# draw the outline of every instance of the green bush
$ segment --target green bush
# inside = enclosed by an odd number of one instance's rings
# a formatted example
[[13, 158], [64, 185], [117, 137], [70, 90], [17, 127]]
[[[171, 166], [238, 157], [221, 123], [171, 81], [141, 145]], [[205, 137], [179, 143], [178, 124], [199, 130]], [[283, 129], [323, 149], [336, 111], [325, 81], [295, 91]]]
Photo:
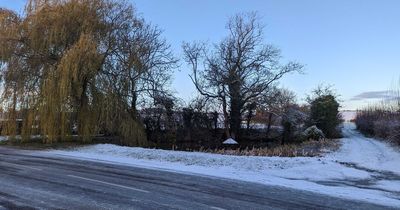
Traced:
[[340, 132], [338, 127], [341, 122], [341, 118], [339, 113], [339, 109], [340, 105], [337, 99], [337, 97], [329, 87], [324, 89], [320, 88], [314, 91], [314, 96], [308, 99], [310, 106], [310, 115], [308, 125], [310, 126], [314, 125], [321, 129], [327, 138], [335, 138], [340, 137]]

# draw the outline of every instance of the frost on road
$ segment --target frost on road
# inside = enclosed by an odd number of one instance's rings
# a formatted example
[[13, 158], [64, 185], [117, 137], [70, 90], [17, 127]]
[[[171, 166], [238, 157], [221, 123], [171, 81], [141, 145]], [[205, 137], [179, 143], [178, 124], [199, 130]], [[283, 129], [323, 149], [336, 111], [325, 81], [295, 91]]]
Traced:
[[364, 137], [355, 130], [354, 124], [346, 123], [343, 127], [344, 138], [342, 140], [342, 146], [338, 151], [327, 154], [323, 157], [299, 157], [293, 158], [271, 157], [243, 157], [191, 152], [183, 152], [125, 147], [107, 144], [102, 144], [83, 147], [72, 150], [59, 150], [46, 152], [47, 155], [59, 155], [103, 161], [110, 161], [115, 163], [133, 165], [143, 167], [177, 171], [177, 172], [220, 177], [255, 182], [262, 184], [276, 185], [311, 191], [339, 197], [359, 200], [400, 207], [400, 153], [385, 143], [377, 140]]

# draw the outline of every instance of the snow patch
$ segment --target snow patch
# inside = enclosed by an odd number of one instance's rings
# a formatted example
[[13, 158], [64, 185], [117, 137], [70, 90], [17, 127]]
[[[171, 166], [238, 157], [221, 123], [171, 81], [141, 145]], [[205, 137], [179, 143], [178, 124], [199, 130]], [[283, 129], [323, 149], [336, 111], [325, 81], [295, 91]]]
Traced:
[[238, 144], [238, 142], [231, 138], [228, 139], [223, 142], [223, 144], [234, 145]]
[[102, 144], [87, 146], [70, 150], [56, 150], [45, 152], [50, 155], [62, 155], [72, 157], [111, 162], [120, 164], [168, 170], [184, 173], [196, 174], [241, 180], [270, 185], [276, 185], [311, 191], [349, 199], [354, 199], [381, 204], [400, 207], [400, 201], [398, 193], [390, 193], [400, 188], [398, 180], [385, 179], [376, 181], [370, 188], [345, 183], [357, 180], [373, 180], [377, 173], [382, 171], [396, 176], [400, 174], [400, 154], [385, 144], [372, 139], [366, 138], [354, 130], [354, 125], [345, 123], [344, 130], [345, 136], [342, 147], [338, 152], [330, 153], [322, 157], [297, 157], [293, 158], [277, 157], [234, 156], [193, 152], [172, 151], [118, 146], [109, 144]]
[[0, 136], [0, 142], [5, 141], [7, 141], [9, 138], [6, 136]]

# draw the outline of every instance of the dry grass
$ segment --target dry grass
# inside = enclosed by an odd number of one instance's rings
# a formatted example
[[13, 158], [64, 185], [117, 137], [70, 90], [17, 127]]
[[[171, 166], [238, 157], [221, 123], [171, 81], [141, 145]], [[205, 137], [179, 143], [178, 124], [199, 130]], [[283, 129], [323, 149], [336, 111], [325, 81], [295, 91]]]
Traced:
[[242, 149], [200, 149], [199, 152], [204, 152], [218, 154], [228, 155], [249, 156], [263, 156], [294, 157], [311, 157], [320, 156], [324, 153], [333, 151], [337, 150], [340, 146], [340, 141], [336, 139], [331, 140], [330, 138], [325, 140], [315, 141], [308, 141], [298, 144], [282, 145], [270, 148], [256, 148], [248, 149], [250, 148]]

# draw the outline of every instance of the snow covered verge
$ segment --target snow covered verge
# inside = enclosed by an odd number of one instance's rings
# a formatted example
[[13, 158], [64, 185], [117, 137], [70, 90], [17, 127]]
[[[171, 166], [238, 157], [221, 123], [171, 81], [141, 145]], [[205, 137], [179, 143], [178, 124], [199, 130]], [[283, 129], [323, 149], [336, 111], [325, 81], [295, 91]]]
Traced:
[[182, 152], [140, 148], [124, 147], [108, 144], [101, 144], [82, 147], [71, 150], [54, 150], [43, 152], [48, 155], [57, 155], [101, 161], [111, 162], [121, 164], [175, 171], [182, 173], [187, 173], [249, 181], [270, 185], [276, 185], [321, 193], [339, 197], [366, 201], [386, 205], [400, 207], [400, 154], [384, 143], [364, 137], [354, 130], [354, 124], [345, 124], [344, 129], [345, 136], [342, 140], [343, 145], [339, 151], [327, 154], [323, 157], [297, 157], [293, 158], [271, 157], [232, 156], [192, 152]]
[[6, 136], [0, 136], [0, 142], [6, 141], [10, 139]]

